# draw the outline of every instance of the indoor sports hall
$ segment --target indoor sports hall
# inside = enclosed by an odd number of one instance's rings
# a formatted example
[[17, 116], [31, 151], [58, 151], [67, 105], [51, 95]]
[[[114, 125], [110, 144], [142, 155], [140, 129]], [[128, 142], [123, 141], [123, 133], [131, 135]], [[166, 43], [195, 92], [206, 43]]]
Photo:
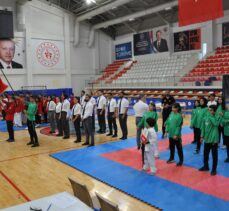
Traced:
[[229, 0], [0, 0], [0, 211], [185, 211], [229, 211]]

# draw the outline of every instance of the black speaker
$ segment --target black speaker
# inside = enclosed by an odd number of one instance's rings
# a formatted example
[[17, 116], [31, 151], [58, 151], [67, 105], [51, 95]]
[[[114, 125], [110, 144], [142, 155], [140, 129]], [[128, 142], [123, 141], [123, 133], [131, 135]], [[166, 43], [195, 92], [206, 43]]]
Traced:
[[223, 96], [225, 100], [225, 103], [228, 110], [229, 108], [229, 75], [224, 75], [223, 78]]
[[13, 15], [12, 11], [0, 10], [0, 39], [5, 39], [14, 38], [13, 21]]

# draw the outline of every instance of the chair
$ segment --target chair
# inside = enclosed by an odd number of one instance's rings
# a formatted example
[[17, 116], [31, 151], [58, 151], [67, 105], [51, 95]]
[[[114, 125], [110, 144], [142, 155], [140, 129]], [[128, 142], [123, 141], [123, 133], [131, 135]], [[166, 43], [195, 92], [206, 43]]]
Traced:
[[71, 177], [68, 177], [69, 180], [71, 184], [73, 190], [74, 196], [81, 200], [83, 202], [87, 205], [92, 208], [94, 207], [93, 204], [89, 191], [86, 185], [80, 183]]
[[115, 204], [112, 202], [106, 199], [96, 192], [97, 193], [95, 193], [100, 203], [101, 207], [101, 211], [120, 211], [117, 204]]

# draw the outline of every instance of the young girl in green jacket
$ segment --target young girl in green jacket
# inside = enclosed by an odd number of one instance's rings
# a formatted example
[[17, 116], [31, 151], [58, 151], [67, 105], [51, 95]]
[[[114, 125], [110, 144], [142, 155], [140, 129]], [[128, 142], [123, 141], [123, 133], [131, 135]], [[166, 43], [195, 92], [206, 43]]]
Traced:
[[179, 159], [179, 163], [178, 161], [177, 166], [182, 166], [183, 162], [183, 152], [181, 136], [181, 131], [183, 123], [183, 118], [181, 112], [181, 107], [179, 103], [175, 103], [172, 107], [172, 112], [168, 118], [165, 123], [166, 129], [169, 135], [169, 140], [170, 156], [169, 161], [168, 159], [167, 163], [171, 163], [175, 162], [174, 158], [175, 152], [175, 146], [176, 146], [178, 153]]
[[206, 115], [203, 120], [201, 131], [201, 140], [204, 140], [204, 166], [199, 169], [199, 171], [209, 171], [209, 163], [208, 165], [209, 155], [210, 151], [212, 151], [213, 164], [212, 167], [211, 175], [213, 176], [217, 174], [217, 170], [218, 156], [218, 147], [219, 131], [218, 133], [219, 120], [216, 115], [217, 106], [216, 105], [212, 105], [210, 106], [209, 107], [209, 115]]
[[225, 161], [223, 162], [228, 163], [229, 163], [229, 110], [225, 111], [225, 112], [223, 116], [222, 121], [221, 121], [224, 128], [224, 139], [227, 150], [227, 157]]
[[[217, 107], [216, 116], [219, 118], [221, 118], [223, 115], [225, 111], [225, 102], [223, 97], [219, 97], [217, 101]], [[222, 135], [223, 141], [222, 148], [224, 149], [226, 148], [225, 144], [224, 129], [224, 128], [222, 124], [220, 124], [218, 129], [219, 131], [219, 139], [218, 143], [220, 144], [221, 139], [221, 135]]]

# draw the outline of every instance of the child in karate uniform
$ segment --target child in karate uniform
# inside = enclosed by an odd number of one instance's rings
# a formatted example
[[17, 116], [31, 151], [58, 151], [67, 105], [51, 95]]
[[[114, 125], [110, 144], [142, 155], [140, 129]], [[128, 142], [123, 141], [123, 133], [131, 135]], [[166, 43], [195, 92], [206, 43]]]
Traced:
[[155, 164], [155, 153], [158, 152], [157, 137], [157, 136], [156, 132], [154, 128], [156, 122], [153, 118], [149, 118], [146, 120], [147, 126], [148, 127], [144, 129], [143, 134], [146, 139], [145, 140], [142, 140], [142, 144], [145, 145], [144, 159], [144, 163], [143, 170], [145, 171], [149, 169], [150, 169], [150, 174], [154, 175], [155, 174], [157, 170]]

